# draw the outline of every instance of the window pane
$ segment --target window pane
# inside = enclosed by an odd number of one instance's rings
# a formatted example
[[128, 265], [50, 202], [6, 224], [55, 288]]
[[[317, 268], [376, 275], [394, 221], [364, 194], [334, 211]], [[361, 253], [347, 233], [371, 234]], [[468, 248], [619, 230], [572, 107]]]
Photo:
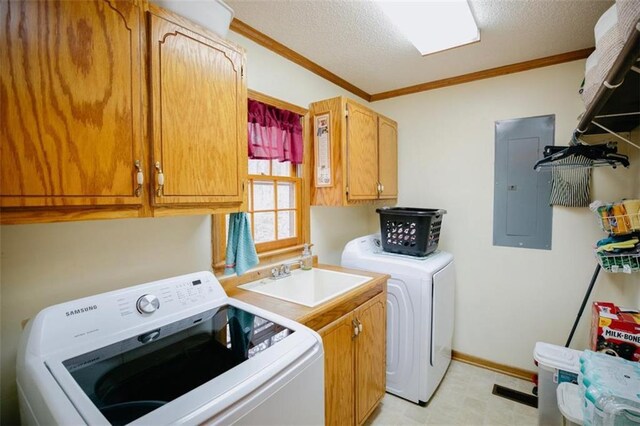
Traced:
[[259, 160], [249, 159], [248, 173], [252, 175], [269, 175], [269, 160]]
[[283, 239], [297, 236], [296, 235], [295, 211], [285, 211], [283, 212], [278, 212], [278, 239]]
[[266, 181], [254, 181], [253, 189], [254, 201], [254, 211], [265, 210], [275, 210], [274, 201], [274, 182]]
[[284, 209], [295, 208], [295, 187], [293, 183], [284, 182], [280, 182], [278, 185], [278, 209]]
[[255, 236], [254, 241], [256, 243], [271, 241], [275, 240], [275, 212], [264, 212], [262, 213], [254, 213]]
[[289, 161], [284, 162], [280, 162], [277, 160], [272, 160], [272, 175], [275, 176], [285, 176], [290, 177], [291, 175], [291, 162]]
[[248, 211], [253, 211], [253, 198], [252, 193], [253, 185], [252, 183], [247, 185], [247, 193], [248, 207], [247, 205]]

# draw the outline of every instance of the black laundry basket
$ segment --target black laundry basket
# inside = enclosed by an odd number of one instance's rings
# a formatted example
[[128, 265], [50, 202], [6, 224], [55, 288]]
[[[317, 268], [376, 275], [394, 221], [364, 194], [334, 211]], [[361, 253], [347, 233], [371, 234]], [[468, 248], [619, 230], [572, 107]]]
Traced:
[[392, 208], [384, 207], [375, 211], [380, 214], [381, 237], [383, 251], [419, 257], [423, 257], [436, 250], [439, 241], [442, 219], [447, 210], [436, 209], [401, 207]]

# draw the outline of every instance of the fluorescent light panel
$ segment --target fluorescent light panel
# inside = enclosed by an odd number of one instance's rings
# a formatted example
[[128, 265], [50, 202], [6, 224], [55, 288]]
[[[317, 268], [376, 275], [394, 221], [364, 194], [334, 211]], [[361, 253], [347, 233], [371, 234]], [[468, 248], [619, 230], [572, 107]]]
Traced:
[[377, 1], [381, 8], [399, 30], [404, 33], [411, 43], [419, 50], [422, 55], [426, 55], [471, 43], [480, 40], [480, 34], [467, 1], [463, 0], [443, 0], [439, 1], [426, 0], [422, 1]]

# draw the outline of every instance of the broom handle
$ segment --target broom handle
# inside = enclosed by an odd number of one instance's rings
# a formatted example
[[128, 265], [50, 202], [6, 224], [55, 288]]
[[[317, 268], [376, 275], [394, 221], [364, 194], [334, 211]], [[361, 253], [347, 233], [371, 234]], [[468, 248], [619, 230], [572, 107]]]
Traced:
[[592, 276], [590, 284], [586, 292], [574, 323], [565, 346], [565, 347], [569, 347], [574, 334], [584, 310], [592, 291], [601, 268], [600, 264], [598, 263]]

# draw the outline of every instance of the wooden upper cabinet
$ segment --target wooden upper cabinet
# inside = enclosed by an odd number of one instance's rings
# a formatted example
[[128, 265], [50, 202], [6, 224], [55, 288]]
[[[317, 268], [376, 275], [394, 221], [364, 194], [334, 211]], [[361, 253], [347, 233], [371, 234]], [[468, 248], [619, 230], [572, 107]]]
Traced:
[[0, 77], [0, 204], [2, 208], [13, 207], [142, 205], [143, 193], [136, 194], [136, 160], [145, 168], [142, 146], [142, 39], [141, 28], [142, 12], [137, 2], [95, 1], [25, 1], [0, 1], [0, 18], [3, 23], [0, 38], [0, 54], [2, 65]]
[[[312, 205], [343, 206], [386, 200], [396, 200], [398, 195], [397, 172], [397, 125], [394, 121], [380, 115], [372, 110], [344, 97], [339, 97], [310, 104], [314, 139], [314, 179], [312, 185]], [[328, 123], [328, 129], [318, 128], [323, 123]], [[330, 168], [329, 179], [326, 171], [328, 163]]]
[[205, 34], [185, 21], [179, 21], [170, 16], [158, 16], [165, 13], [162, 9], [152, 8], [150, 13], [150, 62], [153, 168], [154, 166], [153, 201], [154, 205], [241, 203], [247, 174], [247, 93], [244, 75], [244, 52], [218, 38]]
[[377, 177], [378, 173], [378, 150], [377, 137], [378, 129], [376, 113], [352, 101], [347, 101], [346, 107], [347, 111], [347, 176], [348, 198], [352, 200], [365, 200], [376, 199], [378, 195]]
[[398, 164], [397, 125], [395, 122], [380, 115], [378, 121], [378, 147], [379, 151], [378, 160], [380, 191], [379, 197], [382, 199], [397, 199], [398, 195]]

